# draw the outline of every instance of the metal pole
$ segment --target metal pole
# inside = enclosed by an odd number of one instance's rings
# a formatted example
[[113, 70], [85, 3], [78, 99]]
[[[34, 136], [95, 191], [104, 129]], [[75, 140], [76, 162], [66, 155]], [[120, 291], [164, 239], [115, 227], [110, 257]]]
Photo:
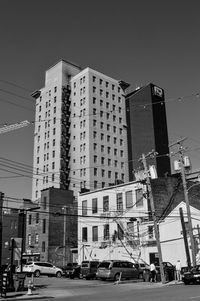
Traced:
[[64, 222], [63, 227], [63, 266], [65, 266], [66, 262], [66, 224], [67, 210], [67, 206], [64, 206], [63, 209], [64, 211], [63, 224]]
[[24, 209], [22, 209], [22, 234], [21, 247], [21, 251], [20, 262], [21, 260], [20, 265], [20, 271], [23, 272], [23, 259], [24, 243], [24, 236], [25, 220], [25, 216], [26, 214]]
[[188, 194], [186, 179], [185, 174], [184, 163], [183, 152], [183, 148], [181, 144], [181, 142], [179, 142], [179, 154], [181, 166], [181, 173], [183, 186], [184, 194], [185, 201], [186, 205], [188, 220], [188, 228], [190, 240], [191, 246], [192, 258], [193, 266], [197, 265], [196, 264], [195, 246], [194, 241], [192, 225], [192, 222], [190, 208]]
[[151, 188], [151, 183], [149, 174], [147, 166], [146, 158], [147, 157], [156, 153], [153, 150], [151, 153], [147, 154], [147, 156], [145, 156], [143, 153], [142, 156], [142, 161], [144, 168], [147, 184], [148, 189], [148, 193], [150, 201], [151, 208], [153, 221], [154, 223], [155, 237], [156, 239], [158, 252], [160, 269], [162, 283], [165, 283], [165, 278], [163, 264], [161, 247], [160, 240], [159, 231], [157, 223], [157, 218], [156, 218], [154, 202], [153, 196]]

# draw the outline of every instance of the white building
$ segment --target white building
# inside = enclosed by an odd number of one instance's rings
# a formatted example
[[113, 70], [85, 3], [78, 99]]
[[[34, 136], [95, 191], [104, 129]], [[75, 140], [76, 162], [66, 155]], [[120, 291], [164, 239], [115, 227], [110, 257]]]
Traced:
[[148, 214], [147, 201], [144, 196], [145, 192], [145, 187], [138, 181], [132, 182], [81, 194], [78, 197], [78, 261], [89, 260], [120, 259], [124, 259], [134, 261], [142, 258], [141, 253], [141, 238], [146, 236], [146, 225], [144, 229], [142, 224], [148, 221]]
[[41, 194], [41, 190], [51, 187], [74, 190], [76, 196], [82, 187], [90, 190], [108, 186], [120, 181], [124, 182], [128, 182], [128, 168], [127, 141], [124, 92], [120, 85], [121, 82], [89, 68], [83, 70], [79, 67], [71, 63], [62, 60], [46, 71], [45, 82], [45, 87], [31, 94], [36, 100], [35, 128], [34, 141], [34, 161], [33, 165], [34, 171], [32, 190], [32, 200], [35, 201], [39, 199]]
[[[187, 266], [187, 262], [184, 242], [181, 222], [179, 208], [182, 208], [184, 217], [184, 222], [187, 230], [188, 230], [188, 222], [186, 206], [185, 202], [180, 202], [170, 213], [160, 224], [160, 237], [162, 253], [163, 257], [163, 261], [168, 261], [172, 263], [172, 264], [176, 264], [177, 260], [181, 261], [182, 266]], [[193, 233], [196, 238], [196, 242], [198, 247], [200, 237], [198, 231], [198, 226], [200, 222], [199, 215], [200, 217], [200, 210], [190, 205], [190, 208], [192, 220]], [[191, 262], [192, 262], [191, 245], [188, 232], [187, 231], [188, 242], [189, 249], [190, 253]]]

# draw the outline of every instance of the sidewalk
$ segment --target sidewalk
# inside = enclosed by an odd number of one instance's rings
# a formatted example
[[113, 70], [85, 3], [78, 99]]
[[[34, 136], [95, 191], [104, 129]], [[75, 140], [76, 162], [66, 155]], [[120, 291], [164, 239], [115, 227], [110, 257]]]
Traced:
[[[25, 289], [27, 289], [21, 292], [8, 292], [6, 298], [0, 297], [0, 300], [6, 299], [7, 300], [30, 300], [51, 298], [60, 297], [71, 297], [69, 296], [88, 294], [92, 293], [91, 291], [91, 287], [89, 287], [85, 290], [76, 290], [72, 288], [63, 288], [59, 287], [57, 288], [49, 286], [40, 285], [36, 285], [34, 290], [32, 290], [32, 295], [28, 295], [27, 293], [28, 291], [26, 286]], [[176, 285], [180, 285], [184, 284], [181, 282], [174, 281], [163, 284], [160, 282], [155, 283], [139, 281], [141, 282], [139, 282], [128, 280], [130, 281], [122, 281], [115, 283], [109, 283], [110, 286], [117, 285], [130, 284], [131, 286], [132, 284], [135, 289], [142, 289], [161, 288], [165, 286]]]

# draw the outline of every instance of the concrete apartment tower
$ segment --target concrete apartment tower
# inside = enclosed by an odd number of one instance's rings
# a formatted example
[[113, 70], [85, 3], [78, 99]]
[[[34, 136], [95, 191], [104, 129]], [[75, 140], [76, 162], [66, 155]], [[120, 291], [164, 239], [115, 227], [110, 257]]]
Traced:
[[165, 104], [164, 90], [151, 83], [126, 94], [126, 105], [128, 145], [129, 175], [129, 181], [135, 180], [135, 175], [144, 168], [139, 160], [143, 153], [146, 154], [154, 150], [158, 153], [157, 157], [147, 161], [147, 165], [155, 165], [158, 177], [163, 177], [166, 173], [170, 174], [171, 172], [169, 153], [167, 124]]
[[92, 69], [88, 68], [83, 70], [78, 66], [63, 60], [62, 60], [46, 71], [45, 82], [45, 86], [32, 94], [36, 101], [34, 144], [34, 172], [32, 188], [32, 200], [35, 201], [39, 200], [41, 196], [41, 190], [51, 187], [73, 190], [75, 195], [82, 189], [87, 189], [91, 190], [115, 184], [117, 182], [124, 182], [128, 181], [126, 108], [125, 107], [125, 97], [123, 89], [123, 82], [120, 82]]

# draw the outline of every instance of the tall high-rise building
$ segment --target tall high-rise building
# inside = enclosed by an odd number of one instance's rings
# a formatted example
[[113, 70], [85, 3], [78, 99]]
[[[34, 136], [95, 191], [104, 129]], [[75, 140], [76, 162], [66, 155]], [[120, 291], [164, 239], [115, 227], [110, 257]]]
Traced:
[[126, 97], [127, 132], [128, 138], [128, 149], [129, 171], [129, 180], [131, 181], [135, 179], [135, 175], [142, 167], [139, 161], [143, 153], [146, 154], [153, 150], [157, 152], [157, 156], [148, 160], [148, 164], [155, 165], [159, 177], [163, 176], [167, 173], [171, 173], [169, 153], [167, 125], [165, 103], [164, 90], [151, 83], [127, 94]]
[[127, 146], [127, 137], [126, 114], [124, 88], [124, 82], [116, 80], [90, 68], [82, 69], [74, 64], [62, 60], [46, 71], [45, 82], [45, 87], [31, 94], [36, 100], [35, 128], [34, 141], [34, 172], [32, 188], [32, 200], [35, 201], [41, 197], [41, 190], [51, 187], [73, 190], [75, 195], [82, 189], [87, 189], [91, 190], [111, 185], [121, 181], [124, 182], [128, 181]]

